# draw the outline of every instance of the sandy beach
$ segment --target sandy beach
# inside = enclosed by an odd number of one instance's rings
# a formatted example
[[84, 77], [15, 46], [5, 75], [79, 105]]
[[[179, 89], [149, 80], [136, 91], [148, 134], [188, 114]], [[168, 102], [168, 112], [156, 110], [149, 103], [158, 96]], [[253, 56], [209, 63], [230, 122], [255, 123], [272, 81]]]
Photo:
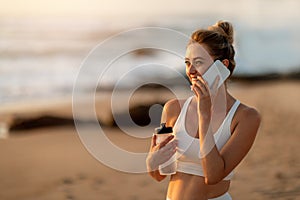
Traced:
[[[167, 179], [159, 183], [150, 178], [147, 174], [133, 174], [116, 171], [102, 164], [90, 155], [81, 142], [74, 126], [70, 125], [55, 127], [44, 127], [28, 130], [11, 131], [7, 139], [0, 139], [0, 200], [63, 200], [67, 199], [78, 200], [115, 200], [119, 199], [130, 200], [136, 200], [140, 199], [155, 200], [165, 199], [168, 181]], [[299, 144], [300, 125], [299, 121], [300, 115], [300, 95], [299, 91], [300, 85], [299, 81], [280, 80], [254, 83], [233, 83], [228, 86], [231, 93], [242, 102], [258, 109], [262, 116], [262, 123], [254, 145], [248, 155], [237, 168], [231, 184], [230, 193], [234, 199], [243, 200], [253, 200], [280, 199], [293, 200], [300, 199], [300, 157], [298, 152]], [[124, 135], [118, 128], [107, 127], [103, 130], [109, 134], [110, 139], [129, 149], [134, 148], [147, 153], [151, 139], [136, 140]], [[70, 108], [70, 104], [63, 108], [55, 109], [50, 112], [59, 114], [60, 110], [62, 115]], [[144, 131], [150, 132], [154, 129], [148, 128]]]

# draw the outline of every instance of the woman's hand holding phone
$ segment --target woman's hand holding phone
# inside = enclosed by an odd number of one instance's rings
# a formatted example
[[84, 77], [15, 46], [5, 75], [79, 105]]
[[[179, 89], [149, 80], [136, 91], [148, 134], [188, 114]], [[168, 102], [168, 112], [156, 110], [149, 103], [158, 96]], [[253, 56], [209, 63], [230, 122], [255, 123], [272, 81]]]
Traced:
[[197, 79], [195, 78], [192, 79], [192, 83], [191, 90], [196, 94], [198, 101], [198, 111], [199, 117], [204, 118], [208, 120], [210, 119], [211, 115], [212, 98], [216, 95], [217, 92], [220, 87], [228, 77], [230, 75], [230, 71], [226, 68], [221, 61], [217, 60], [210, 66], [202, 76], [198, 76]]

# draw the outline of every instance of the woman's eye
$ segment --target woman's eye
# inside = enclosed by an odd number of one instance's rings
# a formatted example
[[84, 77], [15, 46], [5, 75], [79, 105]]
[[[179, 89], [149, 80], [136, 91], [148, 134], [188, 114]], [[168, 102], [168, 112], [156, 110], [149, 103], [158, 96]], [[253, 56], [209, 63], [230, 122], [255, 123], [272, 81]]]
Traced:
[[195, 65], [198, 66], [199, 66], [203, 63], [200, 61], [195, 61]]
[[189, 61], [185, 61], [185, 64], [188, 66], [190, 66], [190, 62]]

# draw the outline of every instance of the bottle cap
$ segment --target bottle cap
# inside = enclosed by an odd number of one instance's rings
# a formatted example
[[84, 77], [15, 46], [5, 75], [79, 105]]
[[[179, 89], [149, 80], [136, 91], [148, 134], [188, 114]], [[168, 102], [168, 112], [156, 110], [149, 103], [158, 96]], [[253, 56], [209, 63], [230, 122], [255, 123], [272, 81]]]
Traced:
[[161, 123], [161, 126], [156, 128], [155, 129], [155, 133], [157, 134], [172, 133], [173, 132], [172, 127], [166, 127], [166, 123]]

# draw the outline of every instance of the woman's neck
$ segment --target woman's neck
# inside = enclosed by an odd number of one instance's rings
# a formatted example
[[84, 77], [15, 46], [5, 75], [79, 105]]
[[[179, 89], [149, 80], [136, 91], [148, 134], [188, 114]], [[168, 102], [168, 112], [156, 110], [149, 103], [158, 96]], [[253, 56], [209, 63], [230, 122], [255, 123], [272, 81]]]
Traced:
[[225, 86], [226, 87], [221, 87], [218, 91], [215, 97], [213, 97], [213, 109], [218, 112], [224, 112], [228, 113], [228, 112], [234, 103], [235, 102], [235, 98], [227, 91], [227, 87]]

